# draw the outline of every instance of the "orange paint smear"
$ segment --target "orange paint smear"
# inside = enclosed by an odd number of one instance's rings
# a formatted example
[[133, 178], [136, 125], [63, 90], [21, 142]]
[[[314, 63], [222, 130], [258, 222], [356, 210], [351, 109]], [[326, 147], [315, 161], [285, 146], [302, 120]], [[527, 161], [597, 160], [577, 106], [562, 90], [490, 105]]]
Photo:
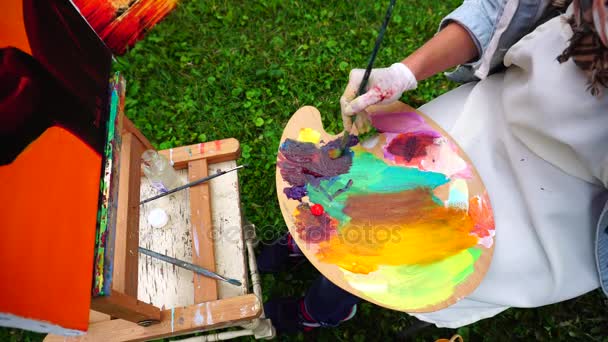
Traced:
[[[377, 270], [379, 265], [423, 265], [442, 260], [477, 244], [477, 237], [470, 235], [474, 222], [465, 210], [443, 207], [431, 201], [427, 190], [413, 190], [396, 194], [374, 195], [373, 201], [365, 198], [370, 196], [353, 196], [348, 200], [345, 212], [349, 211], [349, 206], [356, 209], [350, 223], [341, 229], [338, 235], [325, 242], [320, 243], [317, 256], [320, 261], [335, 264], [354, 273], [366, 274]], [[382, 219], [382, 215], [372, 214], [385, 212], [387, 208], [391, 208], [392, 212], [390, 221]], [[367, 207], [361, 205], [358, 201], [364, 201]], [[403, 202], [408, 202], [410, 206], [402, 206]], [[374, 217], [371, 221], [370, 214]], [[426, 199], [420, 199], [422, 195]]]
[[0, 226], [2, 230], [0, 241], [0, 268], [4, 277], [0, 284], [0, 312], [11, 313], [17, 316], [50, 322], [66, 328], [86, 331], [87, 327], [93, 268], [93, 257], [99, 189], [101, 158], [97, 153], [71, 133], [61, 127], [51, 127], [26, 148], [13, 163], [0, 167], [0, 183], [2, 187], [0, 194]]
[[487, 193], [483, 193], [485, 194], [481, 197], [478, 196], [470, 198], [469, 203], [469, 214], [475, 223], [475, 225], [471, 232], [481, 238], [490, 236], [489, 230], [495, 230], [495, 226], [493, 213]]

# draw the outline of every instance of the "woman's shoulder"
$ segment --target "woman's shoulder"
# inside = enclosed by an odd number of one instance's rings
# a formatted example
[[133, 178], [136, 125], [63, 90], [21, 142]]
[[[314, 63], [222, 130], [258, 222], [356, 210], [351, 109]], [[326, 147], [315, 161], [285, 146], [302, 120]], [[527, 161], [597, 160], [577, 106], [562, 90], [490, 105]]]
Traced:
[[477, 46], [480, 57], [476, 60], [462, 65], [453, 71], [446, 74], [450, 79], [459, 82], [465, 82], [483, 79], [493, 72], [501, 68], [504, 55], [509, 48], [534, 28], [548, 8], [550, 0], [487, 0], [485, 1], [466, 1], [459, 7], [443, 19], [440, 25], [440, 30], [451, 22], [457, 22], [465, 27], [475, 42]]

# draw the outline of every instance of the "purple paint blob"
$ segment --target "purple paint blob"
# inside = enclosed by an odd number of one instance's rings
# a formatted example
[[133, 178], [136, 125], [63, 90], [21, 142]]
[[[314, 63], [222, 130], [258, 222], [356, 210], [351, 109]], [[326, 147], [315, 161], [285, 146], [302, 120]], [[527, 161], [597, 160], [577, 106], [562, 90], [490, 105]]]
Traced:
[[304, 186], [295, 186], [291, 187], [288, 187], [283, 189], [283, 191], [288, 198], [290, 199], [294, 199], [300, 201], [303, 197], [307, 195], [306, 187]]
[[372, 125], [379, 131], [389, 133], [405, 133], [417, 131], [426, 131], [433, 132], [438, 136], [442, 136], [429, 125], [426, 122], [420, 115], [414, 112], [401, 112], [399, 113], [376, 113], [370, 116], [372, 121]]
[[[281, 146], [279, 152], [279, 159], [277, 164], [280, 170], [282, 178], [291, 185], [302, 187], [309, 183], [316, 186], [321, 179], [334, 177], [348, 172], [352, 164], [352, 152], [347, 150], [342, 157], [335, 159], [330, 158], [329, 151], [340, 144], [340, 139], [333, 140], [321, 148], [317, 148], [315, 144], [287, 139]], [[356, 141], [351, 138], [349, 145]]]

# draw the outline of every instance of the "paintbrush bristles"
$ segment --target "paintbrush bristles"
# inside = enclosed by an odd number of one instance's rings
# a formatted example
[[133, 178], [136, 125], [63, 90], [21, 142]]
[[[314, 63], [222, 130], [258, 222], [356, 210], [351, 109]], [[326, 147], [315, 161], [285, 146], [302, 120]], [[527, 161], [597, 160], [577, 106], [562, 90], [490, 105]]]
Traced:
[[336, 159], [342, 156], [344, 153], [347, 147], [348, 143], [350, 139], [349, 138], [350, 134], [346, 131], [344, 131], [342, 139], [339, 147], [332, 149], [328, 151], [328, 154], [331, 159]]

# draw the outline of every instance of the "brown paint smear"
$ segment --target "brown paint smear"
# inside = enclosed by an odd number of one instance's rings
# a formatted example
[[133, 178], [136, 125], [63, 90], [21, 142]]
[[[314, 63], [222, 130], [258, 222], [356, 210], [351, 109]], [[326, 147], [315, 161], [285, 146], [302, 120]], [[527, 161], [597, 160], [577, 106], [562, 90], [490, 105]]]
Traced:
[[332, 236], [336, 235], [336, 233], [338, 222], [326, 213], [318, 216], [311, 214], [310, 207], [308, 204], [302, 204], [297, 207], [295, 214], [296, 222], [296, 230], [300, 239], [306, 242], [317, 243], [329, 240]]
[[412, 216], [416, 216], [414, 213], [421, 215], [428, 210], [438, 206], [433, 200], [431, 191], [429, 189], [419, 188], [407, 191], [391, 194], [369, 194], [349, 197], [344, 208], [344, 213], [351, 217], [351, 221], [357, 221], [380, 222], [388, 224], [393, 223], [403, 223], [410, 220]]

